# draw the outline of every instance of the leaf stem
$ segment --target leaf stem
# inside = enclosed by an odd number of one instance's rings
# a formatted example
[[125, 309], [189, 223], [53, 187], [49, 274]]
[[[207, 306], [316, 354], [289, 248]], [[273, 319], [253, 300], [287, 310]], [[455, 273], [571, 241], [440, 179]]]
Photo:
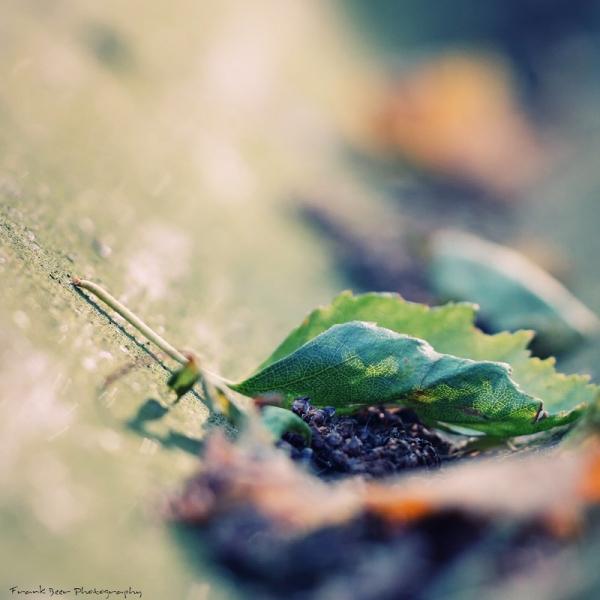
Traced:
[[188, 364], [188, 358], [175, 348], [145, 323], [129, 309], [108, 292], [100, 286], [90, 281], [77, 278], [72, 279], [72, 284], [78, 288], [84, 289], [92, 294], [102, 301], [144, 335], [148, 340], [152, 342], [165, 353], [174, 360], [183, 365]]

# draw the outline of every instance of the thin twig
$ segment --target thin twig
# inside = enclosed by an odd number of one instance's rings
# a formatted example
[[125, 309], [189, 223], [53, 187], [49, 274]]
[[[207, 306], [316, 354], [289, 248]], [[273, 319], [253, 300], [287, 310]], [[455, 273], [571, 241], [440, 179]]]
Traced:
[[72, 282], [74, 286], [86, 290], [101, 300], [145, 336], [148, 340], [152, 342], [166, 354], [179, 363], [183, 365], [187, 364], [188, 358], [176, 349], [157, 333], [152, 329], [130, 310], [100, 286], [90, 281], [77, 278], [74, 278]]

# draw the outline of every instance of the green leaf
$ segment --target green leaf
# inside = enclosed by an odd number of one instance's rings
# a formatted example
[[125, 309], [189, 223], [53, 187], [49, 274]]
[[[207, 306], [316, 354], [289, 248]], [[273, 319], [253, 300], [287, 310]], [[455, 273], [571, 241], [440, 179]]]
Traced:
[[185, 365], [171, 374], [166, 384], [176, 393], [178, 399], [191, 390], [200, 378], [200, 371], [194, 358], [190, 357]]
[[481, 317], [495, 331], [531, 328], [536, 331], [536, 345], [546, 352], [559, 352], [581, 342], [600, 331], [600, 324], [597, 316], [584, 305], [554, 278], [522, 255], [510, 249], [462, 232], [442, 231], [432, 238], [429, 276], [432, 287], [441, 299], [460, 300], [468, 299], [481, 305]]
[[278, 440], [286, 433], [296, 433], [302, 436], [308, 444], [311, 440], [311, 430], [307, 423], [290, 410], [275, 406], [265, 406], [261, 412], [261, 421], [266, 428], [273, 434], [274, 438]]
[[423, 419], [429, 422], [444, 422], [463, 427], [469, 427], [495, 435], [511, 435], [514, 430], [531, 432], [541, 411], [542, 401], [521, 391], [510, 377], [507, 365], [495, 362], [474, 361], [438, 353], [425, 341], [360, 321], [354, 321], [332, 327], [288, 356], [269, 366], [237, 387], [238, 391], [251, 395], [268, 391], [278, 391], [288, 396], [308, 395], [317, 405], [331, 405], [343, 410], [352, 410], [378, 403], [397, 403], [414, 408]]
[[[452, 304], [434, 308], [405, 301], [396, 294], [367, 294], [355, 296], [347, 291], [336, 298], [331, 305], [313, 311], [298, 328], [293, 331], [251, 377], [232, 387], [247, 396], [270, 391], [278, 391], [289, 397], [300, 394], [308, 395], [317, 406], [330, 404], [350, 410], [369, 404], [393, 402], [411, 406], [429, 423], [462, 426], [502, 437], [528, 434], [573, 422], [598, 395], [598, 387], [587, 384], [587, 377], [561, 375], [554, 370], [554, 360], [531, 358], [527, 347], [533, 333], [525, 331], [487, 335], [474, 327], [475, 307], [469, 304]], [[536, 420], [541, 401], [549, 414], [546, 419]], [[372, 322], [378, 327], [361, 323], [350, 323], [355, 320]], [[512, 375], [504, 364], [509, 363], [512, 367]], [[332, 327], [346, 322], [345, 327]]]
[[400, 295], [392, 293], [371, 293], [355, 295], [346, 290], [336, 297], [330, 305], [316, 309], [307, 316], [301, 325], [291, 332], [267, 360], [262, 363], [259, 370], [290, 354], [305, 343], [334, 325], [354, 321], [366, 321], [391, 330], [428, 341], [437, 351], [475, 360], [487, 360], [511, 362], [516, 358], [527, 358], [529, 354], [526, 348], [533, 336], [533, 332], [525, 331], [488, 335], [484, 334], [473, 325], [477, 309], [476, 305], [469, 303], [451, 303], [438, 307], [405, 301]]

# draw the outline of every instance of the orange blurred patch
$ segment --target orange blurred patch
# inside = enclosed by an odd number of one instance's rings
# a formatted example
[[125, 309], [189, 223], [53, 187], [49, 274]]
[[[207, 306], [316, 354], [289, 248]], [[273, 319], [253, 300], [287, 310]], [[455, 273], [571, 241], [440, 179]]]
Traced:
[[583, 531], [583, 520], [580, 511], [576, 508], [562, 506], [543, 515], [542, 521], [550, 534], [555, 538], [565, 540], [572, 539], [580, 535]]
[[384, 102], [377, 122], [378, 138], [390, 150], [400, 153], [409, 161], [423, 168], [478, 185], [487, 190], [504, 196], [513, 194], [538, 176], [543, 162], [543, 151], [536, 132], [519, 106], [509, 73], [501, 63], [492, 59], [455, 54], [445, 56], [422, 67], [402, 80], [388, 96]]
[[380, 488], [375, 485], [369, 488], [364, 500], [366, 511], [396, 523], [407, 523], [419, 520], [431, 514], [435, 511], [434, 505], [429, 501], [419, 497], [405, 494], [398, 494], [390, 493], [389, 488]]
[[591, 447], [586, 453], [587, 459], [585, 464], [582, 478], [578, 489], [579, 495], [586, 503], [600, 503], [600, 442], [595, 440], [591, 443]]

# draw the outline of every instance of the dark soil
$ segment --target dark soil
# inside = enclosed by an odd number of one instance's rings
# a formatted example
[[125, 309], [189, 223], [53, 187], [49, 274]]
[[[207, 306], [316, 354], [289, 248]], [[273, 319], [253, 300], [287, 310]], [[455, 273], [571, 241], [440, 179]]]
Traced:
[[268, 520], [250, 506], [227, 511], [203, 526], [181, 527], [181, 534], [189, 538], [200, 534], [206, 553], [239, 584], [245, 598], [301, 600], [315, 599], [378, 600], [436, 598], [444, 595], [444, 586], [461, 581], [461, 565], [469, 566], [480, 557], [485, 557], [480, 573], [485, 585], [491, 585], [526, 570], [533, 570], [562, 547], [539, 524], [530, 523], [517, 526], [497, 523], [459, 511], [444, 511], [411, 525], [393, 527], [372, 516], [363, 516], [343, 525], [322, 528], [303, 535], [291, 536], [281, 531]]
[[299, 398], [292, 404], [292, 410], [312, 428], [312, 440], [309, 448], [300, 434], [286, 433], [278, 445], [288, 451], [292, 459], [306, 463], [322, 478], [358, 475], [368, 478], [378, 478], [417, 468], [436, 468], [449, 456], [450, 445], [438, 435], [421, 424], [414, 413], [407, 409], [391, 409], [380, 407], [371, 407], [351, 416], [336, 416], [334, 407], [314, 408], [308, 398]]

